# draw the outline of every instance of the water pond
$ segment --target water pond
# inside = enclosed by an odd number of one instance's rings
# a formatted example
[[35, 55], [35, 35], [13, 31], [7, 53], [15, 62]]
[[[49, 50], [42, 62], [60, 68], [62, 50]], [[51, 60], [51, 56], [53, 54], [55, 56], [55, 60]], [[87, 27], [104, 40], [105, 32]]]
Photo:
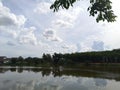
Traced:
[[119, 71], [112, 70], [116, 72], [109, 71], [111, 72], [105, 70], [81, 69], [73, 69], [69, 68], [65, 69], [61, 68], [43, 68], [37, 67], [39, 68], [33, 67], [0, 67], [0, 90], [120, 90], [120, 75]]

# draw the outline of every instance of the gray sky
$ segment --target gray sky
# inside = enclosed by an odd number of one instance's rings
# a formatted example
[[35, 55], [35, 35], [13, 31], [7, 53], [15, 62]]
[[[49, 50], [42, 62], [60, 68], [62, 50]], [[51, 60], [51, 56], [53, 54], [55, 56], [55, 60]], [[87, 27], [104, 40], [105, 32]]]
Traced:
[[26, 57], [31, 56], [36, 56], [40, 57], [43, 53], [52, 53], [56, 52], [67, 53], [76, 52], [93, 51], [105, 50], [117, 48], [120, 48], [120, 29], [119, 31], [120, 24], [120, 7], [119, 5], [120, 1], [118, 0], [112, 0], [114, 4], [112, 4], [114, 12], [118, 17], [117, 16], [117, 21], [113, 23], [109, 23], [105, 22], [96, 23], [95, 18], [89, 16], [89, 12], [87, 12], [87, 8], [89, 4], [88, 0], [79, 1], [75, 3], [73, 7], [68, 10], [59, 10], [59, 12], [53, 13], [53, 11], [49, 9], [50, 6], [53, 0], [2, 0], [0, 2], [0, 48], [0, 55], [13, 56], [22, 56]]

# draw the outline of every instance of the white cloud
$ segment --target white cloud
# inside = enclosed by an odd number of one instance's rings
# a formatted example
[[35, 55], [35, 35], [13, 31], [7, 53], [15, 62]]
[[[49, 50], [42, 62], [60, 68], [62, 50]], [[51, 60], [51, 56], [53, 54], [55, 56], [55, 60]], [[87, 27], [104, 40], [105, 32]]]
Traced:
[[34, 33], [35, 27], [31, 27], [29, 28], [23, 28], [25, 29], [21, 31], [19, 36], [18, 37], [19, 43], [22, 44], [28, 44], [37, 45], [37, 39]]
[[63, 20], [59, 19], [58, 20], [52, 21], [52, 26], [54, 26], [59, 29], [60, 28], [68, 28], [73, 27], [73, 24]]
[[48, 29], [44, 31], [46, 32], [43, 33], [43, 35], [47, 40], [54, 41], [62, 42], [62, 39], [61, 38], [57, 36], [56, 31], [52, 29]]
[[72, 7], [74, 8], [69, 8], [71, 9], [67, 11], [63, 10], [59, 11], [60, 12], [56, 13], [56, 17], [57, 16], [61, 19], [63, 19], [69, 22], [71, 22], [75, 21], [78, 17], [82, 10], [80, 7]]
[[4, 36], [5, 37], [11, 38], [15, 38], [19, 35], [18, 34], [19, 31], [14, 30], [14, 28], [10, 27], [10, 28], [6, 26], [7, 27], [1, 26], [0, 27], [0, 35]]
[[[95, 22], [95, 18], [91, 17], [89, 17], [89, 13], [85, 10], [89, 4], [89, 2], [83, 1], [77, 2], [79, 3], [74, 4], [74, 6], [67, 10], [60, 9], [58, 12], [52, 13], [51, 14], [52, 10], [48, 9], [52, 1], [41, 1], [39, 0], [35, 1], [31, 0], [27, 3], [30, 5], [26, 5], [27, 1], [23, 0], [19, 2], [15, 0], [10, 1], [12, 0], [5, 1], [7, 0], [3, 0], [0, 4], [0, 44], [3, 48], [4, 49], [0, 49], [1, 53], [2, 53], [6, 55], [20, 55], [18, 54], [29, 56], [27, 55], [35, 56], [46, 52], [49, 53], [60, 52], [65, 53], [63, 52], [69, 53], [79, 51], [90, 51], [94, 49], [95, 50], [101, 48], [103, 48], [103, 45], [100, 45], [100, 42], [104, 42], [104, 50], [108, 49], [107, 47], [111, 48], [111, 49], [120, 47], [120, 34], [119, 25], [120, 19], [119, 0], [112, 0], [113, 2], [113, 8], [115, 11], [115, 13], [118, 17], [116, 22], [109, 24], [105, 22], [103, 23], [97, 23]], [[34, 28], [29, 28], [32, 26], [36, 27], [36, 31], [34, 31]], [[10, 53], [14, 48], [14, 54]], [[15, 46], [9, 46], [13, 44], [15, 44]], [[27, 52], [29, 51], [36, 51], [34, 52]], [[98, 46], [97, 48], [97, 43], [99, 44]], [[2, 3], [3, 1], [4, 5]], [[96, 43], [93, 42], [96, 41]], [[33, 12], [34, 9], [34, 14]], [[6, 46], [4, 45], [7, 44]]]
[[6, 37], [12, 38], [16, 38], [17, 37], [19, 33], [21, 28], [23, 28], [26, 20], [27, 19], [23, 16], [25, 15], [17, 15], [11, 12], [11, 10], [7, 7], [2, 4], [2, 2], [0, 2], [0, 31], [1, 33], [0, 34], [5, 37], [8, 36]]
[[108, 29], [107, 27], [106, 30], [105, 29], [103, 39], [105, 43], [105, 45], [110, 46], [110, 48], [120, 48], [120, 31], [118, 27], [120, 26], [118, 26], [114, 25], [116, 26], [111, 25]]
[[13, 25], [18, 26], [20, 26], [24, 24], [26, 20], [26, 18], [22, 15], [16, 15], [11, 12], [10, 9], [2, 5], [1, 1], [0, 4], [0, 26], [15, 26]]
[[50, 40], [54, 41], [61, 42], [64, 41], [59, 37], [57, 36], [52, 39]]
[[47, 2], [40, 2], [34, 10], [35, 13], [44, 14], [46, 14], [50, 12], [50, 6], [51, 4]]
[[[36, 29], [35, 27], [25, 28], [24, 26], [26, 19], [24, 16], [25, 15], [17, 15], [11, 12], [10, 9], [2, 5], [2, 2], [0, 2], [0, 32], [1, 32], [0, 34], [4, 36], [7, 36], [9, 38], [14, 38], [15, 41], [19, 40], [17, 41], [21, 44], [28, 44], [37, 45], [37, 39], [35, 35], [34, 30]], [[12, 43], [8, 41], [7, 44], [12, 45]]]
[[91, 51], [92, 50], [90, 46], [88, 46], [90, 45], [84, 42], [81, 42], [80, 45], [81, 46], [81, 50], [79, 51], [84, 52]]
[[45, 31], [43, 35], [48, 39], [49, 38], [55, 37], [55, 31], [51, 29], [49, 29]]
[[118, 15], [117, 21], [113, 23], [107, 24], [104, 26], [103, 36], [103, 40], [105, 44], [105, 45], [110, 47], [110, 49], [116, 48], [120, 48], [120, 32], [119, 28], [120, 22], [119, 24], [120, 20], [120, 15]]
[[67, 52], [65, 53], [70, 52], [76, 52], [77, 50], [77, 46], [74, 44], [68, 44], [62, 43], [61, 48], [63, 49], [64, 53]]
[[1, 30], [0, 31], [1, 32], [0, 35], [4, 37], [8, 37], [6, 38], [11, 39], [21, 44], [25, 44], [36, 45], [38, 44], [37, 38], [34, 31], [35, 31], [36, 28], [34, 27], [26, 28], [22, 27], [24, 28], [18, 28], [20, 29], [16, 28], [17, 29], [19, 30], [15, 30], [15, 29], [14, 27], [12, 31], [12, 28], [4, 27], [0, 27]]
[[[43, 34], [43, 35], [47, 40], [52, 41], [57, 41], [62, 42], [63, 40], [59, 37], [58, 37], [57, 33], [62, 36], [62, 33], [59, 33], [59, 30], [64, 29], [70, 28], [74, 27], [74, 24], [76, 20], [79, 16], [79, 15], [82, 10], [81, 8], [77, 7], [75, 8], [71, 8], [70, 10], [66, 11], [62, 10], [58, 12], [55, 13], [55, 19], [52, 20], [49, 27], [53, 27], [50, 29], [46, 29]], [[58, 47], [60, 48], [62, 49], [58, 51], [57, 49], [53, 50], [55, 52], [61, 52], [59, 51], [64, 52], [75, 52], [77, 49], [76, 45], [71, 45], [73, 44], [67, 45], [68, 44], [64, 45], [61, 45], [63, 46], [59, 47], [60, 45], [57, 44], [57, 46], [52, 45], [51, 47], [58, 48]]]
[[82, 40], [81, 41], [79, 44], [80, 50], [78, 51], [84, 52], [88, 51], [92, 51], [92, 45], [94, 41], [98, 41], [99, 40], [96, 36], [92, 35], [90, 36], [89, 36], [85, 38]]
[[55, 16], [56, 16], [56, 19], [52, 21], [52, 25], [53, 27], [57, 27], [58, 29], [63, 28], [72, 28], [73, 27], [76, 20], [80, 14], [81, 11], [82, 13], [82, 9], [79, 7], [77, 7], [73, 8], [75, 7], [71, 8], [67, 11], [63, 10], [61, 10], [58, 12], [57, 12]]
[[65, 44], [64, 43], [61, 47], [64, 49], [69, 49], [69, 46]]

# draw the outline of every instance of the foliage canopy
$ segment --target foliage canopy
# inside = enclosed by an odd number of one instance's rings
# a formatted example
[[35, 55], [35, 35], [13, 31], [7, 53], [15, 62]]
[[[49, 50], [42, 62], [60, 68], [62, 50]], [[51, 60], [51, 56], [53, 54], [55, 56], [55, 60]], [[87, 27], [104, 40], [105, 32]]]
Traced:
[[[113, 3], [109, 0], [90, 0], [90, 5], [87, 10], [89, 11], [90, 15], [91, 16], [95, 17], [96, 15], [96, 20], [97, 22], [101, 21], [105, 21], [106, 20], [108, 22], [112, 22], [116, 21], [116, 16], [113, 11], [112, 8], [111, 4]], [[74, 6], [73, 5], [76, 1], [80, 1], [78, 0], [55, 0], [54, 2], [50, 7], [51, 10], [52, 8], [54, 12], [57, 12], [60, 8], [65, 9], [69, 9], [70, 6]]]

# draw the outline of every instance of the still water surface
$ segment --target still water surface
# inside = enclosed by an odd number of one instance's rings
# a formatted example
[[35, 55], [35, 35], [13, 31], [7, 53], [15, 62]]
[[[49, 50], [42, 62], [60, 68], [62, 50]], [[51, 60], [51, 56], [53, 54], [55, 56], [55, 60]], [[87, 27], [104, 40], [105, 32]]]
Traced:
[[20, 68], [10, 67], [12, 68], [5, 67], [1, 67], [0, 70], [0, 90], [120, 90], [120, 80], [119, 82], [120, 74], [118, 73], [109, 73], [104, 71], [104, 72], [97, 71], [91, 70], [69, 69], [56, 69], [50, 68], [52, 69], [42, 68], [33, 68], [35, 67]]

